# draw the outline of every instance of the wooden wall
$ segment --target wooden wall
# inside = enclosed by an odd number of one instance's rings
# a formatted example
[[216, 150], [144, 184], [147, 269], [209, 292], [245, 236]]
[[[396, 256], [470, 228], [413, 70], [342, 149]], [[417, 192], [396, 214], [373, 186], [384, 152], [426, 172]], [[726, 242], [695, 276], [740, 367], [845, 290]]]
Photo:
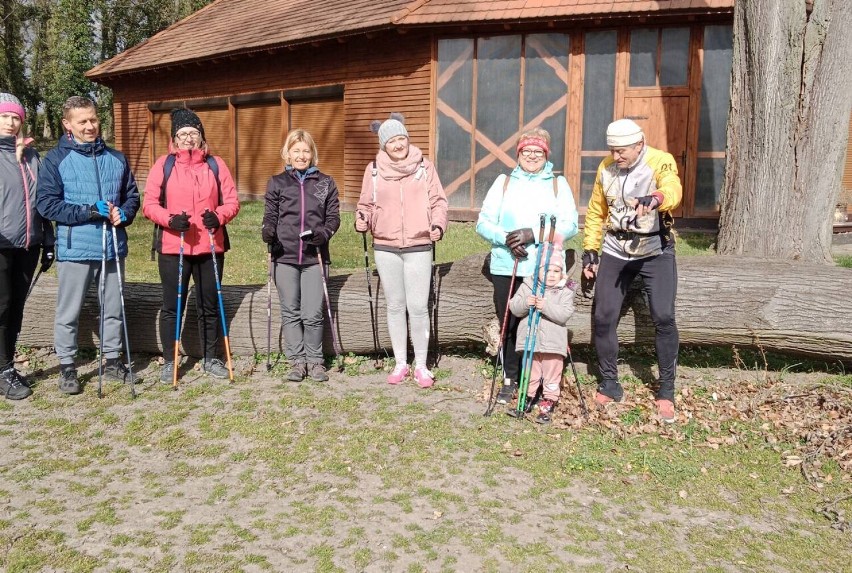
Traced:
[[[377, 136], [369, 130], [372, 119], [386, 119], [392, 110], [404, 113], [412, 142], [428, 153], [430, 148], [431, 88], [431, 36], [424, 34], [400, 34], [389, 32], [371, 38], [359, 37], [295, 49], [286, 49], [233, 59], [226, 58], [213, 62], [133, 75], [110, 84], [115, 93], [116, 146], [127, 155], [140, 186], [144, 185], [151, 163], [150, 143], [152, 114], [148, 110], [149, 103], [217, 98], [280, 90], [290, 90], [342, 85], [344, 93], [345, 155], [344, 181], [337, 183], [351, 195], [359, 191], [365, 167], [373, 159], [378, 148]], [[318, 147], [322, 152], [322, 141], [317, 141]]]

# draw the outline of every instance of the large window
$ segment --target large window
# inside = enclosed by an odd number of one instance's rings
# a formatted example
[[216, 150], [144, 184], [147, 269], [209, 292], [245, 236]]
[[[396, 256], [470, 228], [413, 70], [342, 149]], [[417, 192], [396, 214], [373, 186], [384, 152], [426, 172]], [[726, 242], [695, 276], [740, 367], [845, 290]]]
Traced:
[[605, 135], [608, 124], [613, 121], [615, 94], [617, 35], [616, 31], [589, 32], [585, 36], [585, 79], [584, 84], [582, 146], [580, 165], [581, 171], [579, 205], [586, 206], [591, 196], [597, 168], [603, 158], [609, 154]]
[[539, 125], [550, 132], [553, 144], [550, 157], [557, 172], [564, 170], [567, 111], [569, 35], [553, 33], [439, 40], [438, 47], [437, 113], [436, 163], [452, 208], [471, 209], [478, 208], [496, 177], [513, 169], [516, 164], [514, 149], [519, 132]]
[[696, 212], [716, 212], [719, 207], [719, 197], [724, 181], [726, 134], [726, 126], [730, 103], [729, 89], [732, 64], [732, 28], [729, 24], [704, 27], [703, 66], [698, 138], [698, 151], [694, 207]]

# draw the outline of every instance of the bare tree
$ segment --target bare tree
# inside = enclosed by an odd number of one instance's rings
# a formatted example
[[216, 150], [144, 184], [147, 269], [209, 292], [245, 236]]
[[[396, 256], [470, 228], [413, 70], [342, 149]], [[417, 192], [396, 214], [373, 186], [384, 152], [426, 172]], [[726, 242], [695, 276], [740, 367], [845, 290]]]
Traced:
[[727, 130], [727, 171], [722, 197], [718, 246], [720, 254], [735, 254], [793, 260], [830, 261], [831, 215], [840, 187], [852, 99], [852, 0], [737, 0], [734, 13], [734, 44], [730, 111]]

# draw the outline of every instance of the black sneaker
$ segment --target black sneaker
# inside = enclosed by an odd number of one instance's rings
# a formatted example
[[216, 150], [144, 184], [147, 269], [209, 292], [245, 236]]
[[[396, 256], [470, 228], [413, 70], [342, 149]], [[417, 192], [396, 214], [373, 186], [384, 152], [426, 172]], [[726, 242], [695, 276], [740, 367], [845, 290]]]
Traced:
[[28, 397], [32, 395], [32, 391], [26, 383], [23, 377], [18, 373], [14, 367], [10, 367], [0, 373], [0, 391], [8, 400], [20, 400]]
[[107, 359], [103, 371], [104, 377], [108, 380], [116, 381], [128, 384], [134, 384], [139, 382], [141, 380], [134, 374], [130, 370], [118, 357], [113, 359]]
[[223, 361], [217, 358], [208, 360], [205, 360], [203, 368], [206, 373], [215, 378], [220, 379], [229, 379], [229, 371]]
[[319, 363], [311, 363], [308, 368], [308, 374], [312, 380], [319, 382], [324, 382], [329, 380], [326, 370], [323, 364]]
[[507, 383], [502, 384], [498, 393], [496, 401], [499, 404], [508, 404], [513, 400], [514, 396], [518, 389], [518, 385], [517, 382], [511, 380]]
[[77, 376], [77, 371], [73, 364], [71, 365], [60, 365], [59, 389], [62, 392], [69, 395], [81, 394], [82, 388]]
[[289, 374], [287, 376], [287, 381], [297, 382], [301, 382], [307, 375], [307, 366], [305, 362], [296, 362], [292, 364]]
[[556, 407], [557, 402], [550, 400], [544, 399], [539, 402], [539, 413], [535, 420], [538, 424], [547, 424], [552, 421], [552, 417]]

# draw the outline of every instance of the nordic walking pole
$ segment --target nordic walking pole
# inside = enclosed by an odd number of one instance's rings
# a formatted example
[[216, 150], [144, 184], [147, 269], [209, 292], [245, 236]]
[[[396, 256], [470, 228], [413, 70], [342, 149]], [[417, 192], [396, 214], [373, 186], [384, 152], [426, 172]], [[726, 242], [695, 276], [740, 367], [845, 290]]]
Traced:
[[327, 282], [325, 272], [325, 267], [322, 260], [321, 250], [317, 246], [317, 256], [319, 267], [321, 273], [323, 290], [327, 308], [327, 312], [335, 354], [335, 359], [338, 363], [338, 367], [342, 370], [343, 365], [340, 359], [342, 353], [335, 329], [331, 306], [330, 298], [327, 286]]
[[218, 299], [219, 308], [223, 331], [223, 335], [230, 383], [234, 382], [232, 361], [226, 319], [222, 294], [221, 281], [218, 272], [218, 264], [216, 258], [214, 235], [213, 230], [207, 229], [209, 238], [213, 267]]
[[267, 243], [268, 259], [267, 302], [267, 349], [266, 370], [268, 373], [271, 369], [270, 357], [271, 353], [271, 326], [272, 322], [271, 315], [271, 308], [272, 304], [271, 293], [271, 286], [273, 270], [272, 253], [272, 245]]
[[[521, 379], [518, 385], [518, 401], [517, 408], [519, 417], [523, 417], [527, 399], [527, 390], [529, 386], [533, 355], [535, 351], [535, 332], [533, 323], [537, 310], [534, 305], [529, 308], [527, 316], [527, 336], [524, 342], [524, 356], [521, 368]], [[544, 223], [546, 215], [542, 213], [539, 234], [538, 251], [535, 258], [535, 275], [533, 279], [532, 295], [537, 296], [539, 284], [545, 282], [539, 278], [541, 269], [541, 260], [544, 249]], [[552, 240], [554, 230], [551, 217], [550, 236]]]
[[501, 369], [505, 378], [504, 346], [509, 314], [509, 303], [512, 297], [512, 293], [516, 277], [519, 259], [515, 258], [514, 264], [509, 287], [509, 293], [501, 327], [499, 344], [495, 358], [491, 385], [490, 389], [488, 405], [484, 416], [490, 416], [496, 404], [496, 399], [494, 393], [499, 363]]
[[128, 368], [128, 375], [130, 379], [131, 396], [136, 399], [135, 384], [132, 371], [132, 364], [129, 335], [126, 316], [126, 312], [123, 287], [123, 280], [120, 265], [117, 232], [115, 225], [111, 224], [113, 243], [113, 249], [115, 256], [115, 262], [118, 281], [121, 309], [121, 316], [125, 342], [125, 346]]
[[567, 344], [567, 353], [577, 388], [578, 396], [585, 419], [588, 418], [588, 410], [585, 402], [575, 364], [572, 356], [570, 344]]
[[[173, 373], [172, 386], [174, 390], [177, 390], [178, 386], [179, 351], [182, 315], [183, 288], [182, 284], [185, 237], [185, 232], [181, 230], [180, 237], [178, 268], [177, 301], [173, 359]], [[182, 214], [186, 214], [185, 210]]]
[[437, 367], [440, 359], [440, 354], [438, 340], [438, 288], [436, 272], [436, 244], [433, 240], [431, 247], [432, 265], [431, 269], [432, 291], [432, 319], [434, 334], [434, 366]]
[[378, 345], [378, 327], [375, 316], [373, 304], [372, 282], [370, 272], [370, 267], [366, 231], [362, 233], [362, 239], [364, 252], [365, 268], [365, 273], [369, 300], [370, 310], [371, 326], [373, 341], [375, 359], [374, 360], [374, 368], [381, 368], [381, 363]]
[[98, 397], [103, 398], [102, 390], [103, 374], [104, 367], [103, 362], [104, 313], [105, 307], [104, 301], [105, 293], [106, 266], [107, 250], [106, 246], [107, 240], [106, 219], [102, 224], [102, 249], [101, 270], [99, 280], [99, 347], [98, 360], [99, 364], [98, 373]]
[[41, 268], [40, 268], [31, 283], [29, 287], [26, 295], [25, 302], [28, 300], [42, 272]]
[[[556, 223], [556, 218], [553, 214], [550, 219], [550, 231], [547, 246], [547, 253], [545, 257], [544, 268], [544, 277], [539, 281], [539, 285], [541, 297], [545, 297], [546, 287], [546, 274], [553, 251], [554, 247], [553, 242]], [[528, 365], [530, 371], [537, 337], [538, 328], [541, 318], [541, 311], [537, 309], [533, 319], [531, 348], [530, 351], [530, 359]], [[520, 412], [523, 412], [526, 400], [526, 387], [525, 392], [519, 395]], [[529, 370], [526, 374], [526, 382], [527, 388], [529, 383]], [[537, 297], [539, 293], [534, 293]]]

